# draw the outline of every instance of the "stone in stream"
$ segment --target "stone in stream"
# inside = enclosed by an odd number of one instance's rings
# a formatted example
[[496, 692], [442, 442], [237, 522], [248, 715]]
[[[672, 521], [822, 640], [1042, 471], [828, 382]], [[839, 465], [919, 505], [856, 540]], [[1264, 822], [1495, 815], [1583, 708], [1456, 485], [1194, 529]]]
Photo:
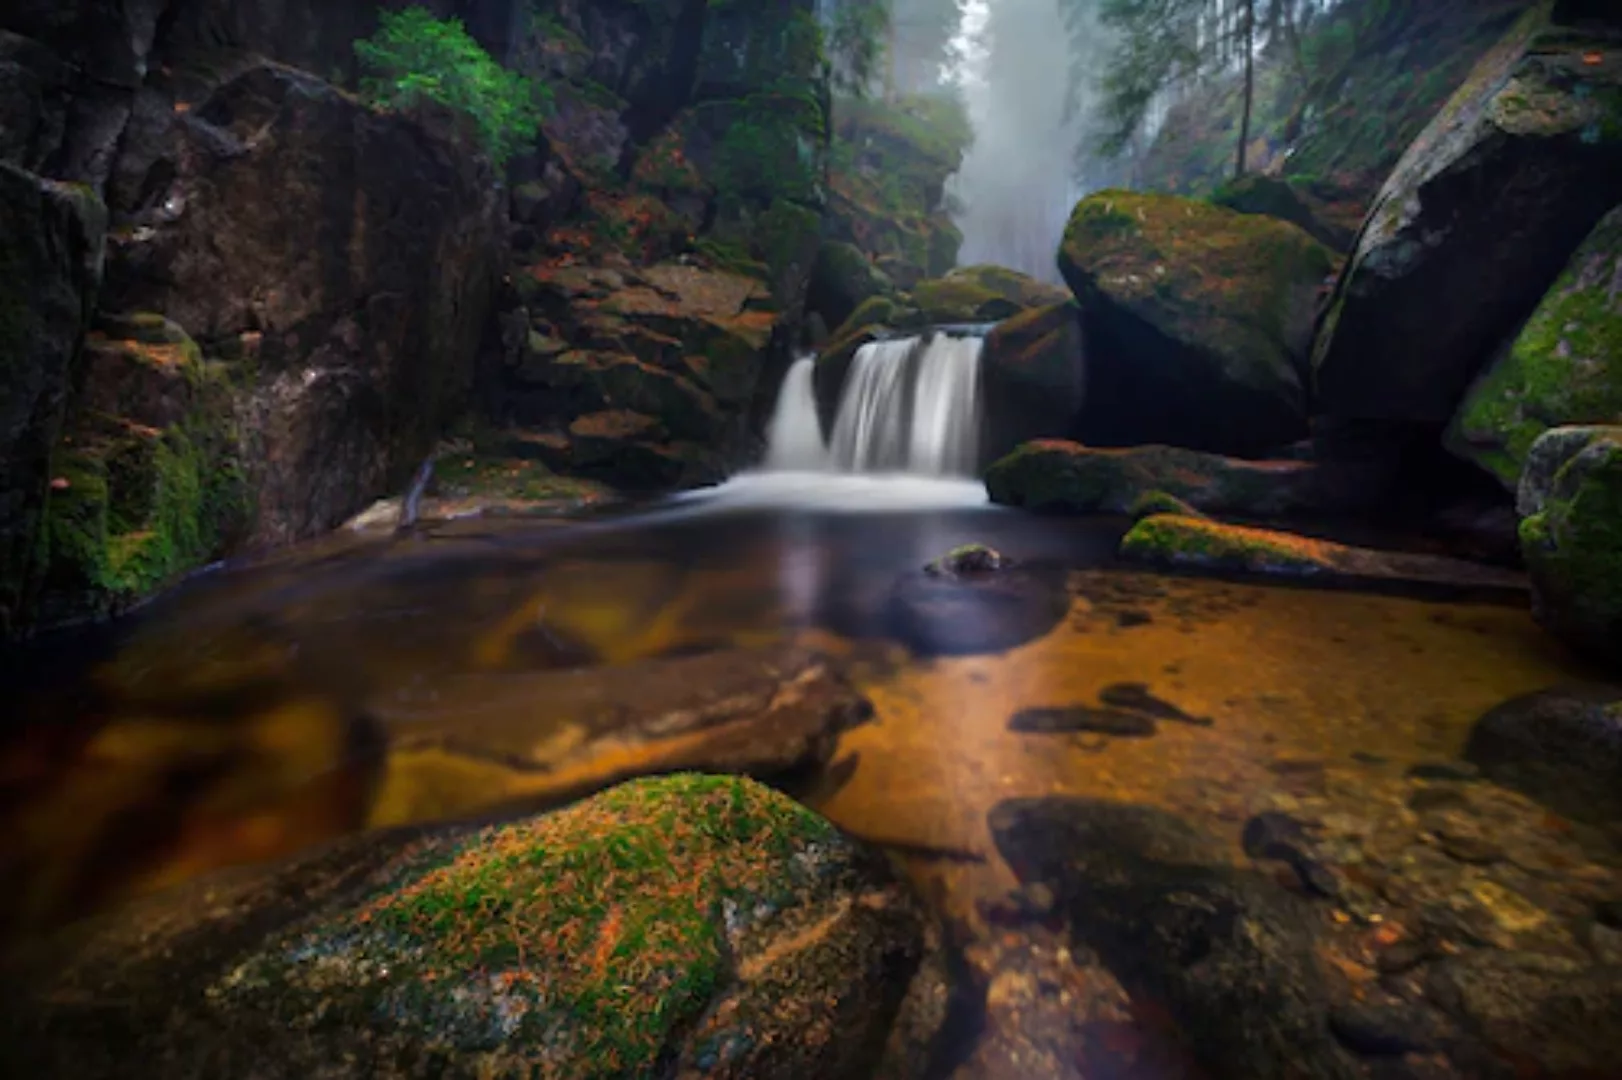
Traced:
[[926, 917], [886, 861], [788, 798], [747, 780], [687, 774], [632, 782], [559, 812], [475, 830], [456, 828], [411, 836], [362, 838], [285, 868], [215, 881], [152, 898], [62, 938], [34, 943], [4, 973], [17, 1004], [0, 1022], [0, 1073], [22, 1076], [339, 1078], [387, 1075], [589, 1077], [664, 1075], [804, 1078], [908, 1074], [882, 1071], [911, 983], [927, 951]]
[[[921, 656], [954, 656], [1001, 652], [1040, 638], [1059, 624], [1070, 607], [1061, 567], [1023, 564], [992, 572], [944, 573], [921, 570], [904, 575], [894, 585], [886, 603], [885, 618], [890, 634]], [[989, 562], [989, 557], [977, 555], [972, 558]]]
[[1311, 906], [1257, 874], [1230, 866], [1220, 843], [1161, 809], [1077, 798], [1007, 800], [993, 809], [988, 821], [999, 850], [1022, 883], [1042, 882], [1054, 891], [1078, 944], [1094, 950], [1132, 995], [1164, 1004], [1202, 1066], [1213, 1075], [1272, 1080], [1303, 1076], [1343, 1080], [1359, 1075], [1352, 1058], [1329, 1036], [1327, 987], [1314, 956], [1315, 924]]
[[1209, 717], [1194, 716], [1169, 702], [1152, 694], [1145, 683], [1117, 683], [1106, 687], [1100, 693], [1100, 701], [1107, 706], [1138, 712], [1155, 718], [1204, 727], [1212, 726], [1213, 722]]
[[1157, 729], [1155, 720], [1149, 716], [1117, 709], [1080, 705], [1029, 708], [1017, 712], [1010, 720], [1008, 730], [1019, 733], [1092, 733], [1117, 736], [1140, 737], [1155, 735]]
[[1517, 790], [1574, 820], [1598, 822], [1622, 820], [1622, 690], [1613, 687], [1589, 686], [1546, 690], [1507, 701], [1481, 716], [1472, 730], [1463, 755], [1489, 779]]

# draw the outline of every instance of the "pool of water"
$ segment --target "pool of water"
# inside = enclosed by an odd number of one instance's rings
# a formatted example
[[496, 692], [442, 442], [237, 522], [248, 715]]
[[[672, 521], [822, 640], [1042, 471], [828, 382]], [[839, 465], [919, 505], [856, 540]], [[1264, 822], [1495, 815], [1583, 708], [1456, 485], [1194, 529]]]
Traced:
[[[1260, 810], [1298, 804], [1304, 776], [1314, 792], [1377, 800], [1413, 765], [1455, 758], [1478, 716], [1504, 699], [1587, 675], [1536, 628], [1522, 604], [1322, 590], [1160, 576], [1114, 565], [1120, 520], [1040, 518], [988, 506], [978, 484], [809, 475], [741, 479], [719, 489], [582, 521], [462, 520], [381, 538], [339, 538], [204, 574], [119, 624], [12, 656], [5, 695], [16, 707], [0, 753], [0, 853], [9, 887], [0, 907], [9, 933], [39, 929], [130, 895], [232, 864], [277, 858], [355, 830], [478, 814], [556, 793], [559, 777], [501, 764], [502, 732], [524, 731], [531, 759], [568, 746], [565, 726], [534, 736], [537, 702], [514, 688], [533, 673], [573, 670], [623, 680], [639, 661], [796, 641], [836, 659], [874, 706], [874, 719], [842, 734], [829, 767], [792, 790], [839, 825], [894, 852], [948, 919], [984, 932], [987, 912], [1016, 884], [987, 823], [993, 807], [1010, 798], [1067, 795], [1156, 807], [1214, 825], [1238, 846], [1239, 824]], [[896, 584], [953, 546], [988, 543], [1033, 572], [1052, 603], [990, 651], [924, 648], [896, 627]], [[1018, 730], [1017, 713], [1099, 702], [1127, 686], [1184, 714], [1134, 737]], [[476, 715], [492, 752], [481, 756], [402, 751], [415, 724], [454, 723], [458, 709]], [[931, 611], [954, 623], [981, 617], [974, 604]]]

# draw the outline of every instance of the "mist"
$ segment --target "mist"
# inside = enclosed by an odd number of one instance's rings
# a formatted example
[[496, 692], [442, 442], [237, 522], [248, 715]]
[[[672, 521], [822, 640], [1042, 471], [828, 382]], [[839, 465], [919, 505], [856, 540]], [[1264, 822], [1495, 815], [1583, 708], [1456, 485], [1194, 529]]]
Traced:
[[960, 0], [965, 21], [954, 45], [957, 73], [976, 138], [948, 189], [954, 219], [964, 235], [960, 265], [991, 263], [1007, 266], [1051, 283], [1060, 280], [1054, 259], [1069, 213], [1090, 186], [1077, 178], [1091, 172], [1076, 154], [1085, 144], [1089, 92], [1082, 86], [1078, 108], [1070, 108], [1071, 41], [1056, 0]]

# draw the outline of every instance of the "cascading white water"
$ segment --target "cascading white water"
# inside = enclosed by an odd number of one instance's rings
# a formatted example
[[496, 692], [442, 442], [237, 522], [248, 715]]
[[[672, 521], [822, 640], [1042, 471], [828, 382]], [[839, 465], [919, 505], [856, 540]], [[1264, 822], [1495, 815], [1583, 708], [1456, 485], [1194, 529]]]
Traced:
[[979, 365], [984, 339], [937, 333], [928, 336], [870, 343], [859, 350], [852, 362], [827, 446], [821, 440], [813, 384], [814, 360], [803, 357], [789, 372], [779, 396], [769, 434], [767, 469], [775, 471], [829, 471], [845, 473], [903, 473], [918, 476], [970, 476], [975, 468], [978, 449]]
[[825, 466], [827, 454], [823, 441], [815, 398], [814, 381], [814, 357], [807, 356], [797, 360], [790, 369], [779, 392], [768, 434], [767, 468], [774, 471], [804, 471], [819, 470]]

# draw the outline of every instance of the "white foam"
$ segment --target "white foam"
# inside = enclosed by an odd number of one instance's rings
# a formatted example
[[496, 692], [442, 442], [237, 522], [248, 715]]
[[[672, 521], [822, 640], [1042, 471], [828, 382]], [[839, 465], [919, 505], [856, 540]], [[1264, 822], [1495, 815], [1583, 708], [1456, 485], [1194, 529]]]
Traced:
[[853, 474], [818, 472], [762, 471], [741, 474], [718, 486], [682, 493], [673, 500], [680, 504], [717, 509], [797, 509], [844, 513], [985, 508], [989, 502], [985, 487], [980, 480], [900, 474]]

